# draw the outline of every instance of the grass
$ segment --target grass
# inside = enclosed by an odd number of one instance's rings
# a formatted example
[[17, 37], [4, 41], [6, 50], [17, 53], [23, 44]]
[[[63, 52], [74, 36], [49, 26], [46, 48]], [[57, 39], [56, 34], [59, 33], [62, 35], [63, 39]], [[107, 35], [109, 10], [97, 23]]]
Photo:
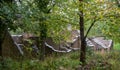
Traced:
[[115, 51], [116, 50], [120, 50], [120, 43], [115, 43], [114, 46]]
[[56, 55], [52, 54], [54, 55], [47, 57], [46, 58], [44, 61], [40, 61], [36, 59], [31, 60], [27, 59], [25, 59], [21, 62], [22, 61], [17, 61], [10, 59], [4, 59], [4, 61], [3, 61], [5, 65], [4, 67], [1, 62], [0, 64], [1, 64], [0, 68], [2, 68], [0, 70], [74, 70], [75, 69], [78, 64], [79, 66], [79, 56], [78, 52], [70, 52], [72, 53], [64, 54]]
[[[6, 58], [8, 59], [4, 59], [4, 61], [0, 63], [0, 70], [75, 70], [76, 68], [77, 67], [78, 67], [80, 63], [79, 60], [79, 52], [77, 51], [73, 52], [72, 52], [65, 54], [56, 55], [52, 54], [54, 55], [47, 57], [46, 58], [44, 61], [40, 61], [36, 59], [31, 60], [27, 59], [25, 59], [21, 62], [22, 61], [17, 61], [10, 59]], [[90, 65], [91, 69], [92, 70], [120, 70], [120, 61], [119, 63], [120, 59], [120, 54], [119, 56], [120, 52], [118, 51], [112, 51], [108, 53], [100, 54], [102, 53], [96, 53], [98, 54], [91, 52], [88, 51], [87, 54], [87, 64], [88, 68]], [[1, 64], [4, 62], [4, 65]]]

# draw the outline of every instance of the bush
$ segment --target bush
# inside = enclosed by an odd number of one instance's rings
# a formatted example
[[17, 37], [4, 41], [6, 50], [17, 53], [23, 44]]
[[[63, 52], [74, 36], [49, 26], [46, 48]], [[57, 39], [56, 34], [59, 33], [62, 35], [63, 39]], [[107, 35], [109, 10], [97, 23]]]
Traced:
[[21, 67], [19, 67], [19, 63], [16, 62], [9, 58], [3, 58], [3, 61], [0, 62], [0, 70], [17, 70]]

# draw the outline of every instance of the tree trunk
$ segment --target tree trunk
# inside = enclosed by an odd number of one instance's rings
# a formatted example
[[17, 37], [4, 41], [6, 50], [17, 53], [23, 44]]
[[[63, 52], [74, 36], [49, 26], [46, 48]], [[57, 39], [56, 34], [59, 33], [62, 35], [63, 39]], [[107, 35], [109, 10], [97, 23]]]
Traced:
[[2, 22], [0, 18], [0, 56], [2, 56], [2, 31], [1, 26], [2, 28]]
[[40, 47], [40, 60], [44, 60], [45, 56], [45, 42], [44, 44], [45, 40], [46, 39], [41, 39], [40, 44], [41, 44]]
[[5, 32], [6, 27], [5, 26], [2, 22], [1, 18], [0, 20], [0, 55], [2, 58], [2, 44], [4, 40]]
[[[46, 21], [46, 18], [42, 16], [40, 19], [40, 25], [39, 23], [40, 29], [40, 33], [39, 44], [40, 54], [39, 52], [40, 57], [39, 55], [40, 60], [44, 60], [45, 54], [45, 42], [47, 35], [47, 27], [46, 23], [43, 22]], [[36, 0], [34, 1], [38, 4], [37, 5], [41, 12], [40, 13], [42, 12], [46, 14], [49, 14], [51, 10], [52, 10], [55, 5], [54, 3], [51, 7], [52, 8], [49, 8], [47, 7], [49, 3], [49, 0], [46, 1], [42, 0]]]
[[0, 20], [0, 61], [4, 60], [3, 59], [2, 50], [2, 45], [4, 40], [6, 27], [3, 23], [1, 19]]
[[86, 54], [86, 43], [84, 35], [84, 22], [83, 9], [82, 11], [83, 7], [83, 3], [82, 5], [83, 1], [84, 0], [78, 0], [80, 1], [80, 5], [82, 8], [80, 10], [80, 20], [79, 18], [80, 22], [79, 21], [80, 29], [80, 33], [81, 45], [80, 58], [80, 63], [81, 61], [83, 66], [85, 64], [86, 56], [85, 58]]
[[39, 45], [40, 44], [39, 48], [40, 50], [40, 54], [39, 52], [40, 55], [39, 56], [40, 60], [44, 60], [45, 56], [45, 42], [47, 35], [47, 28], [45, 23], [40, 23], [40, 28], [41, 26], [40, 32], [40, 36], [39, 41], [40, 41]]

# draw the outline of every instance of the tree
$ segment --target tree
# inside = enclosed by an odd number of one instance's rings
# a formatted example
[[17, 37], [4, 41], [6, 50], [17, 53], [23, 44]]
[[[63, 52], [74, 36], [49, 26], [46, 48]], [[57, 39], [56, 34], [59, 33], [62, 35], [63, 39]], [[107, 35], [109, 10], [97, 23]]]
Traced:
[[[40, 55], [40, 60], [44, 60], [45, 54], [45, 43], [47, 35], [47, 28], [48, 30], [47, 25], [45, 21], [47, 20], [47, 16], [43, 16], [38, 20], [40, 20], [39, 23], [40, 30], [40, 34], [39, 38], [40, 36], [39, 40], [40, 44], [39, 43], [40, 47], [39, 45], [40, 53], [39, 52]], [[48, 6], [49, 5], [50, 6], [49, 2], [50, 4], [50, 1], [53, 1], [51, 0], [35, 0], [36, 4], [37, 2], [37, 7], [39, 8], [40, 12], [38, 13], [42, 13], [47, 15], [51, 13], [50, 12], [55, 5], [53, 2], [52, 5], [49, 9]]]
[[[11, 20], [9, 19], [8, 16], [9, 15], [7, 11], [4, 10], [8, 8], [6, 8], [6, 4], [9, 4], [10, 5], [12, 3], [12, 0], [2, 0], [2, 1], [0, 0], [0, 8], [2, 9], [0, 10], [0, 56], [2, 56], [2, 44], [4, 40], [4, 39], [7, 29], [9, 27], [9, 28], [13, 28], [12, 24], [11, 24]], [[8, 22], [9, 24], [7, 24]], [[5, 4], [5, 3], [7, 3]]]
[[[115, 34], [116, 37], [117, 35], [117, 39], [119, 34], [116, 34], [118, 31], [119, 33], [119, 29], [120, 28], [116, 27], [120, 25], [116, 23], [119, 23], [114, 21], [118, 21], [120, 19], [118, 18], [117, 18], [119, 14], [118, 11], [120, 10], [116, 7], [118, 6], [115, 6], [115, 2], [111, 2], [106, 0], [106, 1], [101, 0], [101, 1], [98, 0], [94, 1], [90, 1], [84, 0], [86, 1], [80, 0], [79, 0], [80, 2], [80, 7], [79, 5], [80, 9], [80, 15], [79, 13], [80, 17], [80, 20], [79, 25], [80, 23], [80, 28], [81, 44], [81, 49], [80, 54], [81, 52], [80, 59], [80, 60], [84, 66], [85, 62], [85, 58], [86, 54], [85, 56], [86, 50], [85, 52], [86, 48], [86, 44], [85, 40], [89, 33], [92, 27], [94, 26], [96, 22], [100, 24], [96, 24], [98, 27], [98, 28], [97, 27], [93, 27], [96, 28], [97, 28], [98, 29], [96, 30], [94, 28], [94, 31], [96, 31], [98, 30], [99, 27], [101, 30], [100, 31], [100, 32], [96, 32], [100, 35], [101, 34], [102, 36], [102, 34], [106, 35], [102, 32], [101, 33], [102, 29], [105, 33], [107, 33], [107, 37], [108, 35], [108, 34], [112, 34], [112, 36]], [[83, 30], [85, 29], [84, 26], [84, 24], [85, 26], [87, 22], [90, 26], [87, 27], [88, 30]], [[104, 27], [100, 27], [101, 25], [105, 27], [105, 29], [102, 28]], [[110, 31], [110, 29], [113, 33], [109, 33]], [[84, 33], [84, 32], [86, 32], [85, 36]], [[112, 22], [110, 20], [114, 20]], [[113, 25], [114, 24], [115, 27], [113, 27]], [[112, 24], [111, 26], [111, 23], [114, 23]], [[110, 26], [111, 28], [108, 27]], [[84, 4], [84, 8], [83, 6]], [[90, 23], [91, 21], [91, 25]], [[113, 18], [110, 18], [111, 17]], [[106, 31], [107, 30], [109, 31]]]
[[86, 43], [85, 39], [86, 41], [84, 34], [84, 22], [83, 9], [83, 0], [79, 0], [80, 2], [80, 15], [79, 13], [80, 17], [80, 22], [79, 23], [80, 29], [80, 33], [81, 47], [80, 56], [80, 60], [82, 63], [82, 65], [86, 64], [85, 63], [86, 56], [85, 58], [86, 54]]
[[21, 7], [20, 5], [22, 11], [21, 12], [22, 15], [23, 13], [22, 17], [23, 15], [22, 21], [23, 19], [23, 27], [19, 27], [23, 29], [23, 31], [27, 32], [31, 31], [29, 32], [34, 32], [38, 37], [39, 35], [38, 45], [37, 45], [40, 51], [39, 54], [39, 58], [40, 60], [44, 60], [45, 52], [45, 40], [47, 36], [47, 28], [48, 30], [46, 21], [48, 18], [48, 13], [49, 15], [51, 10], [54, 6], [54, 4], [50, 5], [50, 2], [53, 0], [36, 0], [30, 1], [24, 0], [23, 2], [22, 0]]
[[[66, 25], [70, 23], [71, 19], [68, 18], [65, 18], [65, 16], [68, 16], [68, 14], [63, 16], [63, 14], [61, 12], [62, 10], [64, 14], [65, 12], [66, 14], [67, 10], [63, 11], [64, 9], [64, 7], [65, 5], [66, 6], [65, 2], [63, 0], [62, 2], [60, 1], [56, 2], [58, 1], [54, 2], [53, 0], [47, 0], [49, 1], [45, 0], [47, 1], [41, 0], [42, 1], [35, 0], [35, 2], [29, 2], [29, 1], [27, 2], [27, 8], [25, 8], [30, 10], [26, 10], [26, 11], [24, 15], [23, 14], [24, 18], [23, 20], [24, 22], [22, 29], [26, 28], [25, 29], [26, 32], [27, 30], [30, 31], [30, 30], [35, 33], [37, 34], [35, 35], [39, 35], [39, 43], [38, 41], [39, 45], [40, 53], [40, 57], [38, 58], [43, 59], [44, 59], [45, 47], [44, 41], [45, 43], [45, 38], [49, 36], [50, 37], [54, 38], [54, 39], [58, 40], [58, 35], [61, 38], [65, 37], [63, 35], [62, 33], [62, 35], [59, 33], [63, 32], [63, 29], [64, 31], [67, 27]], [[22, 5], [21, 6], [25, 7], [21, 10], [24, 11], [25, 11], [24, 9], [26, 6]], [[22, 2], [26, 4], [26, 1], [24, 1]], [[63, 19], [64, 16], [65, 19]], [[26, 14], [28, 13], [29, 15]], [[62, 6], [58, 6], [60, 5]], [[69, 19], [69, 21], [67, 20]], [[64, 5], [64, 6], [63, 6], [62, 5]], [[72, 15], [71, 16], [72, 18]]]

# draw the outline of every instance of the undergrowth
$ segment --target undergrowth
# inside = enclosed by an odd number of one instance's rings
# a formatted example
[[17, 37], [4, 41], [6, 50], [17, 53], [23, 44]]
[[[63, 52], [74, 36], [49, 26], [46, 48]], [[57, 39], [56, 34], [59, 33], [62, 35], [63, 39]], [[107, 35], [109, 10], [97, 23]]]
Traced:
[[[79, 61], [79, 52], [77, 51], [73, 52], [71, 52], [66, 54], [58, 55], [54, 55], [46, 57], [44, 61], [40, 61], [36, 59], [31, 59], [33, 60], [27, 59], [21, 60], [19, 61], [13, 60], [9, 58], [5, 59], [1, 62], [0, 63], [0, 70], [75, 70], [78, 65], [79, 67], [80, 62]], [[88, 51], [87, 55], [87, 58], [86, 63], [89, 64], [87, 65], [91, 67], [91, 70], [120, 70], [120, 55], [119, 57], [120, 52], [116, 51], [112, 51], [108, 53], [109, 52], [107, 52], [103, 54], [99, 53], [96, 54], [95, 52], [93, 53], [94, 52], [90, 53]]]
[[115, 51], [116, 50], [120, 50], [120, 43], [115, 43], [114, 46]]

